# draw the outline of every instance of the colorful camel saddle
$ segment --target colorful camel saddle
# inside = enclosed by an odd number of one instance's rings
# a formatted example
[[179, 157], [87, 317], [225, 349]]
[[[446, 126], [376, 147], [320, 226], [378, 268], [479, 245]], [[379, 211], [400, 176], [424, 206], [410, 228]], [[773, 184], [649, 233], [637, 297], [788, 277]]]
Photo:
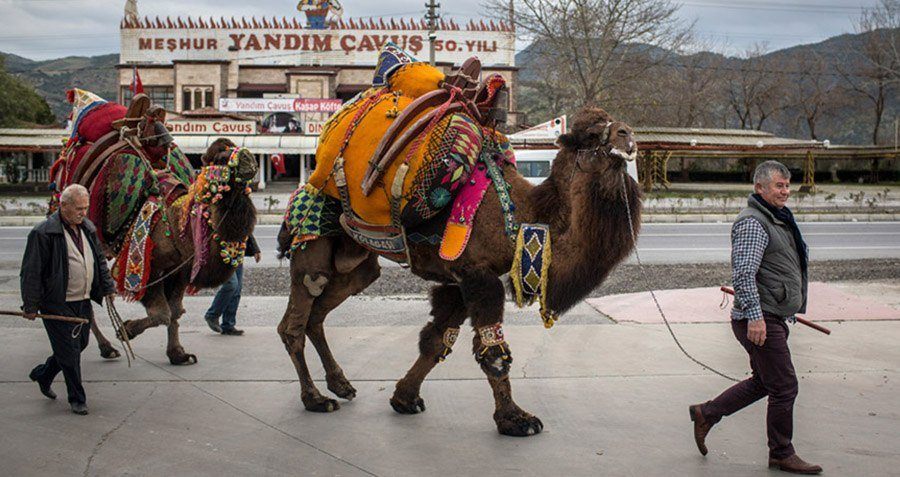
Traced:
[[90, 196], [89, 218], [97, 227], [98, 235], [108, 255], [118, 256], [111, 272], [120, 292], [130, 299], [140, 299], [149, 276], [153, 244], [151, 232], [159, 221], [166, 222], [167, 234], [171, 236], [165, 209], [186, 193], [194, 178], [193, 168], [184, 153], [172, 142], [149, 153], [135, 136], [151, 121], [158, 121], [157, 130], [163, 126], [161, 120], [149, 117], [151, 109], [149, 98], [139, 94], [128, 108], [105, 100], [87, 91], [75, 89], [68, 93], [68, 98], [73, 105], [72, 124], [70, 135], [60, 155], [51, 168], [52, 190], [49, 209], [51, 213], [58, 207], [59, 194], [70, 184], [81, 184], [88, 189]]
[[[337, 201], [341, 207], [337, 225], [365, 248], [400, 262], [406, 262], [407, 233], [451, 207], [451, 219], [441, 241], [441, 256], [450, 261], [459, 257], [465, 248], [478, 207], [488, 187], [499, 179], [503, 190], [507, 190], [500, 171], [506, 164], [515, 164], [507, 138], [493, 129], [505, 116], [506, 88], [503, 78], [494, 74], [478, 84], [480, 65], [476, 58], [468, 60], [455, 74], [447, 76], [428, 64], [420, 62], [390, 43], [380, 55], [372, 87], [349, 102], [326, 122], [316, 154], [317, 166], [306, 185], [296, 192], [286, 214], [286, 222], [294, 233], [296, 246], [317, 236], [309, 227], [322, 227], [322, 216], [306, 205]], [[313, 208], [325, 210], [323, 205]]]

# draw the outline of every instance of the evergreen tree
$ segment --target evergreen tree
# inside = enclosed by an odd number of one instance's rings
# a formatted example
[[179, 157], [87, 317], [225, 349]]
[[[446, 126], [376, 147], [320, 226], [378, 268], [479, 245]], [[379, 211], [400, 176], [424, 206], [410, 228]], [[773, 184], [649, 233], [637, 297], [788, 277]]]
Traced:
[[52, 113], [47, 102], [35, 92], [34, 88], [18, 78], [8, 73], [5, 69], [5, 58], [0, 55], [0, 127], [22, 127], [31, 124], [50, 125], [55, 123], [56, 119]]

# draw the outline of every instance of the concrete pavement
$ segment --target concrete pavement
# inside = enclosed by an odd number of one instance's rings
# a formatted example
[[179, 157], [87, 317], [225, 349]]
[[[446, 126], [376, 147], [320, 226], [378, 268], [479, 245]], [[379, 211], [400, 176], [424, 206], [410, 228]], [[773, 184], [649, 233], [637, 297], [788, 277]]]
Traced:
[[[709, 437], [710, 455], [701, 458], [693, 443], [686, 405], [711, 398], [730, 383], [701, 369], [681, 355], [662, 324], [616, 323], [586, 304], [548, 332], [541, 327], [536, 312], [507, 315], [506, 333], [515, 359], [511, 373], [516, 402], [543, 419], [545, 432], [529, 439], [498, 436], [491, 418], [491, 391], [469, 352], [472, 332], [464, 327], [454, 353], [430, 375], [421, 392], [428, 411], [415, 417], [395, 414], [387, 403], [396, 382], [416, 357], [417, 332], [427, 319], [427, 305], [421, 297], [356, 299], [334, 312], [328, 332], [333, 351], [359, 395], [330, 415], [304, 412], [293, 368], [273, 327], [283, 313], [284, 297], [245, 297], [239, 318], [248, 331], [242, 338], [216, 335], [203, 326], [198, 313], [209, 299], [189, 298], [181, 342], [201, 360], [196, 366], [172, 367], [165, 360], [165, 330], [151, 329], [133, 342], [138, 359], [130, 369], [122, 359], [110, 362], [100, 359], [93, 342], [82, 358], [91, 414], [85, 418], [69, 413], [61, 378], [53, 386], [62, 397], [55, 402], [43, 398], [26, 373], [50, 351], [45, 334], [32, 323], [5, 318], [0, 350], [5, 365], [0, 370], [0, 458], [6, 475], [425, 475], [609, 475], [613, 476], [724, 475], [746, 476], [767, 475], [763, 402], [717, 424]], [[898, 475], [900, 470], [900, 411], [897, 406], [900, 321], [844, 321], [830, 323], [831, 337], [794, 325], [790, 341], [802, 387], [795, 411], [795, 444], [802, 457], [825, 466], [826, 475]], [[676, 335], [695, 357], [739, 378], [748, 371], [747, 358], [723, 318], [717, 323], [674, 324]], [[839, 284], [840, 291], [896, 308], [898, 285], [883, 283], [875, 287]], [[322, 368], [312, 350], [307, 355], [319, 389], [326, 393]], [[129, 318], [136, 311], [123, 306], [122, 313]]]

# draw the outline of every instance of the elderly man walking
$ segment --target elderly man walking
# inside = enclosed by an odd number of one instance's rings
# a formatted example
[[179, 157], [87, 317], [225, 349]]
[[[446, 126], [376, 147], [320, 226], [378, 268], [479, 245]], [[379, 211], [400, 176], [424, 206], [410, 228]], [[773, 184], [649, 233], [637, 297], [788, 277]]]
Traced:
[[736, 384], [711, 401], [689, 407], [696, 443], [701, 454], [707, 455], [705, 439], [711, 428], [721, 420], [764, 397], [768, 397], [767, 426], [770, 467], [793, 473], [818, 474], [823, 470], [820, 466], [807, 463], [796, 454], [792, 443], [794, 402], [798, 392], [798, 384], [787, 341], [789, 333], [786, 321], [806, 309], [808, 276], [807, 271], [808, 251], [791, 211], [785, 206], [790, 194], [790, 171], [778, 161], [768, 161], [759, 165], [754, 174], [754, 193], [748, 198], [748, 206], [738, 216], [732, 228], [732, 266], [735, 297], [731, 315], [733, 332], [750, 357], [751, 377]]
[[[93, 316], [91, 300], [101, 304], [104, 296], [115, 297], [115, 288], [104, 259], [94, 225], [85, 217], [89, 206], [89, 195], [87, 189], [80, 185], [75, 184], [67, 187], [60, 196], [60, 209], [32, 229], [28, 237], [20, 273], [23, 308], [26, 318], [34, 320], [37, 312], [92, 320]], [[57, 398], [50, 385], [61, 370], [65, 379], [71, 411], [80, 415], [88, 414], [85, 391], [82, 385], [80, 355], [89, 342], [90, 325], [79, 327], [73, 323], [44, 320], [43, 324], [50, 340], [52, 355], [32, 370], [29, 377], [38, 384], [42, 394], [51, 399]]]

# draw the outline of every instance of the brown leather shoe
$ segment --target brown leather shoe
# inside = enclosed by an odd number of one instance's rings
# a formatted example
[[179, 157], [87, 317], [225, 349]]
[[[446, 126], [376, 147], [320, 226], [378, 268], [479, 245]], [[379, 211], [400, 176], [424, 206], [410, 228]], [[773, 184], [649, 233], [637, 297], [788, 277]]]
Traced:
[[823, 470], [821, 466], [812, 464], [806, 462], [797, 455], [794, 454], [784, 459], [769, 459], [769, 468], [779, 468], [777, 469], [787, 472], [799, 474], [820, 474]]
[[689, 410], [691, 419], [694, 423], [694, 437], [699, 451], [703, 456], [707, 455], [708, 450], [705, 444], [705, 438], [714, 424], [707, 421], [702, 414], [700, 404], [689, 406]]

